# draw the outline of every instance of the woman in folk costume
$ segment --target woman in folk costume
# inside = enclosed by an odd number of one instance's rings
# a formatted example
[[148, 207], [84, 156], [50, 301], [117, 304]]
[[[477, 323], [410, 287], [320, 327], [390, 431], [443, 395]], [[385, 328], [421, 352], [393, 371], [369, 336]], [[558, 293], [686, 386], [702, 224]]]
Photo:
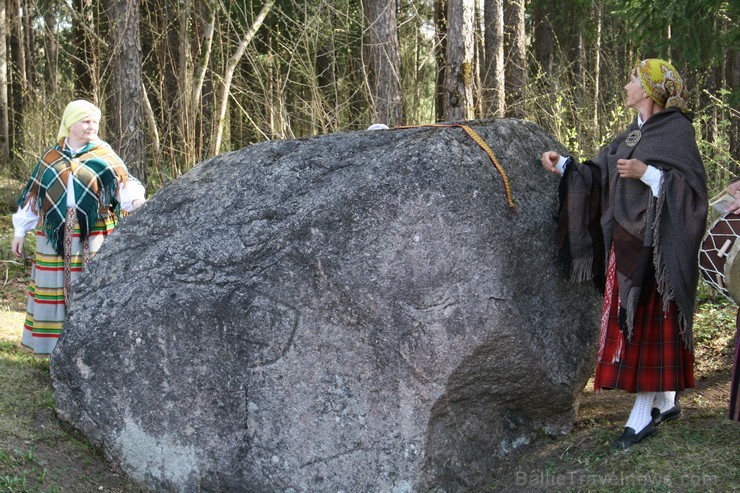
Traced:
[[685, 86], [675, 67], [662, 59], [647, 59], [638, 63], [625, 87], [627, 105], [639, 112], [632, 124], [593, 159], [582, 163], [553, 151], [544, 152], [541, 161], [546, 170], [561, 175], [559, 227], [560, 251], [574, 281], [593, 279], [604, 292], [599, 354], [595, 377], [595, 389], [621, 389], [637, 395], [623, 434], [611, 445], [617, 449], [626, 448], [655, 433], [656, 426], [681, 415], [675, 393], [694, 386], [692, 322], [698, 276], [697, 255], [705, 228], [707, 209], [706, 175], [696, 142], [685, 98]]
[[79, 274], [84, 266], [102, 245], [103, 239], [113, 231], [122, 209], [130, 213], [145, 201], [145, 191], [140, 182], [130, 175], [124, 163], [108, 144], [100, 140], [97, 135], [101, 114], [101, 110], [88, 101], [78, 100], [70, 102], [65, 109], [55, 145], [47, 151], [35, 167], [18, 203], [18, 212], [13, 215], [14, 233], [11, 249], [16, 256], [22, 256], [25, 233], [36, 228], [36, 254], [32, 269], [26, 318], [21, 344], [37, 354], [48, 355], [54, 349], [62, 328], [70, 293], [70, 284]]
[[[736, 318], [736, 327], [734, 360], [730, 391], [729, 415], [729, 419], [735, 421], [740, 421], [740, 309], [739, 307]], [[727, 191], [736, 197], [735, 201], [727, 208], [727, 213], [736, 214], [740, 214], [740, 177], [728, 184]]]

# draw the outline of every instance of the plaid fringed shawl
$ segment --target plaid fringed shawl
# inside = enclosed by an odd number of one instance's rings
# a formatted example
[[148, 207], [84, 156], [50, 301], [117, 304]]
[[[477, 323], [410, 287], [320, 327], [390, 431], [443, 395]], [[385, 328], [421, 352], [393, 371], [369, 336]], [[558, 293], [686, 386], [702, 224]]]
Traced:
[[69, 173], [73, 173], [73, 182], [77, 213], [82, 238], [86, 238], [98, 218], [100, 211], [107, 209], [120, 216], [120, 205], [116, 197], [119, 180], [125, 184], [128, 177], [128, 172], [124, 163], [108, 144], [102, 141], [92, 142], [75, 155], [63, 147], [62, 141], [46, 152], [35, 167], [18, 203], [21, 208], [30, 201], [34, 211], [41, 216], [41, 229], [59, 254], [63, 255], [63, 235], [66, 211], [66, 189]]
[[[603, 290], [607, 257], [613, 246], [615, 256], [621, 306], [620, 317], [626, 337], [631, 340], [634, 316], [644, 285], [650, 284], [648, 276], [654, 276], [666, 311], [671, 300], [676, 303], [679, 313], [679, 327], [685, 347], [693, 350], [693, 314], [698, 278], [697, 256], [705, 225], [707, 210], [706, 176], [690, 120], [678, 110], [671, 108], [652, 115], [643, 125], [636, 145], [628, 146], [628, 135], [638, 128], [636, 120], [595, 158], [582, 164], [570, 160], [560, 184], [559, 239], [560, 255], [568, 270], [572, 281], [579, 282], [591, 279]], [[616, 169], [617, 160], [632, 157], [663, 171], [659, 197], [653, 197], [650, 187], [636, 179], [619, 179]]]

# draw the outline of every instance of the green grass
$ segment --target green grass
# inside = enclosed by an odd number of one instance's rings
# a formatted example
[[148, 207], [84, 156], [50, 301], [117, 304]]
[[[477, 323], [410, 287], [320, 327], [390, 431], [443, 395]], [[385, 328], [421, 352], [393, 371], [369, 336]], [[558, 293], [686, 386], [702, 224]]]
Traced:
[[49, 373], [48, 360], [35, 357], [20, 349], [17, 344], [9, 341], [1, 341], [0, 346], [0, 409], [0, 433], [11, 432], [17, 439], [26, 440], [31, 438], [28, 433], [30, 419], [36, 410], [42, 408], [49, 408], [53, 401], [53, 395]]
[[53, 413], [53, 391], [50, 378], [48, 359], [36, 357], [23, 350], [17, 343], [18, 330], [3, 329], [0, 333], [0, 493], [122, 492], [139, 491], [131, 482], [105, 462], [99, 451], [80, 435], [58, 422]]
[[507, 462], [508, 471], [500, 471], [503, 481], [492, 483], [490, 491], [514, 491], [518, 488], [523, 491], [604, 492], [667, 492], [727, 492], [740, 491], [740, 460], [737, 453], [740, 434], [739, 424], [729, 422], [723, 412], [704, 418], [689, 417], [663, 425], [657, 434], [627, 451], [612, 451], [609, 444], [621, 432], [621, 425], [589, 430], [576, 430], [563, 440], [547, 444], [537, 453]]
[[685, 392], [682, 397], [683, 418], [662, 425], [654, 436], [626, 451], [613, 451], [609, 445], [621, 432], [633, 402], [633, 396], [619, 391], [606, 391], [596, 394], [587, 385], [573, 431], [564, 439], [540, 441], [535, 447], [503, 461], [492, 473], [489, 491], [540, 491], [608, 493], [656, 492], [677, 493], [720, 493], [740, 491], [740, 456], [737, 451], [740, 440], [740, 424], [727, 419], [731, 364], [734, 348], [736, 306], [708, 292], [705, 297], [698, 308], [695, 320], [696, 350], [696, 388]]

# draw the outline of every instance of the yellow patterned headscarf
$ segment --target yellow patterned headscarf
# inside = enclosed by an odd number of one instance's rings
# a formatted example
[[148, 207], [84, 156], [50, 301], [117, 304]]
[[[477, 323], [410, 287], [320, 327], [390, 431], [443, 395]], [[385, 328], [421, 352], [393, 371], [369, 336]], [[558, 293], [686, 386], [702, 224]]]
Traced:
[[661, 59], [645, 59], [637, 64], [636, 73], [644, 89], [651, 98], [658, 104], [664, 108], [676, 107], [683, 113], [688, 113], [689, 110], [686, 99], [686, 90], [684, 82], [673, 65], [666, 61]]
[[91, 102], [84, 100], [76, 100], [69, 103], [66, 107], [64, 111], [60, 127], [58, 132], [57, 141], [69, 136], [69, 131], [70, 127], [87, 116], [97, 116], [99, 119], [101, 115], [101, 110]]

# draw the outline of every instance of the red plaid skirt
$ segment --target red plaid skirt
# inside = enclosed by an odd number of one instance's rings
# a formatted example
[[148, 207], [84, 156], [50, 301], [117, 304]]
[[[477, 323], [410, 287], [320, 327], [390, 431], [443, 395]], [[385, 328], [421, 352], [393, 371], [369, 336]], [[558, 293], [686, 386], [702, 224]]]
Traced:
[[632, 338], [630, 342], [623, 337], [618, 325], [619, 305], [619, 291], [612, 254], [608, 271], [606, 293], [604, 304], [601, 344], [594, 382], [595, 390], [618, 388], [630, 392], [680, 391], [694, 387], [693, 354], [685, 348], [679, 330], [676, 305], [671, 301], [667, 312], [663, 312], [661, 299], [654, 281], [644, 293], [636, 311]]

